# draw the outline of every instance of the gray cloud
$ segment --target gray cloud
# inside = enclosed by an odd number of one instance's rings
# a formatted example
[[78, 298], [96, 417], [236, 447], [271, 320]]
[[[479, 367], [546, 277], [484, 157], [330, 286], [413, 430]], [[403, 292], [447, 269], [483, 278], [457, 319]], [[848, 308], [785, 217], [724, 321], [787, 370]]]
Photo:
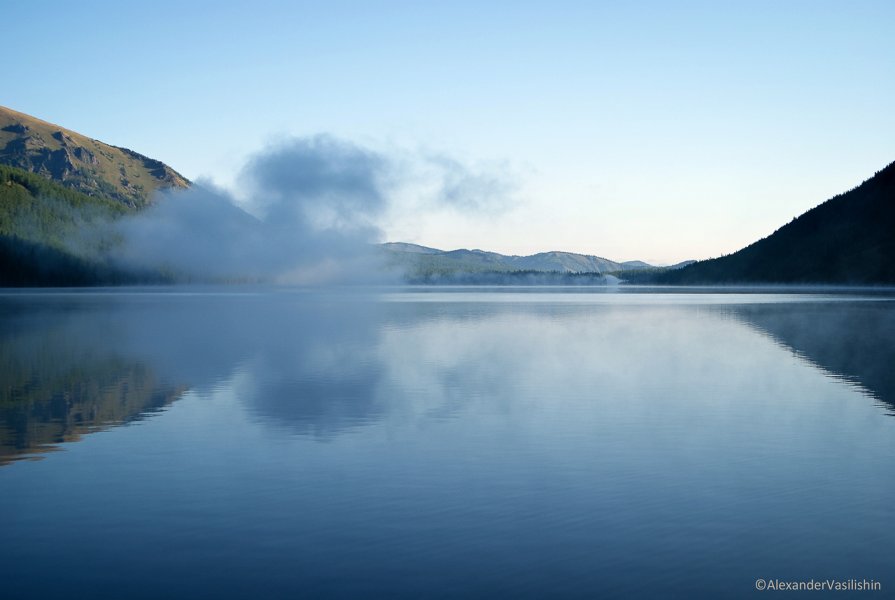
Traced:
[[395, 209], [394, 197], [414, 193], [422, 181], [430, 197], [428, 203], [468, 211], [492, 210], [505, 199], [509, 186], [497, 176], [469, 170], [459, 162], [445, 155], [397, 158], [326, 134], [294, 139], [274, 145], [251, 157], [239, 174], [240, 185], [247, 195], [248, 213], [231, 193], [201, 182], [189, 190], [162, 194], [153, 207], [115, 223], [115, 231], [124, 242], [116, 251], [116, 260], [130, 267], [161, 270], [195, 279], [215, 279], [294, 282], [367, 281], [384, 276], [374, 244], [384, 238], [377, 221], [390, 209]]
[[386, 191], [394, 166], [388, 158], [381, 154], [328, 135], [319, 135], [306, 138], [296, 138], [273, 147], [251, 158], [241, 173], [256, 205], [264, 211], [268, 219], [313, 219], [315, 211], [323, 209], [337, 219], [337, 225], [350, 227], [360, 225], [382, 212], [387, 204]]
[[511, 197], [516, 188], [515, 184], [506, 176], [506, 169], [497, 170], [482, 168], [472, 168], [444, 154], [433, 154], [426, 157], [427, 162], [436, 168], [441, 180], [436, 199], [438, 204], [466, 212], [497, 212], [507, 209], [511, 203]]

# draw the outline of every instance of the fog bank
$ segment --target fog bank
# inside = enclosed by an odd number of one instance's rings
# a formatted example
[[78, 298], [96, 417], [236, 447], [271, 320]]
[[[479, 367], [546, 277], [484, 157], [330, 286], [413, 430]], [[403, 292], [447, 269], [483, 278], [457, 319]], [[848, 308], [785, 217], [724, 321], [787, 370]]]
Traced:
[[377, 151], [327, 134], [287, 139], [250, 157], [238, 175], [240, 195], [201, 180], [189, 190], [161, 193], [151, 207], [114, 223], [114, 235], [117, 239], [114, 262], [128, 269], [157, 271], [179, 279], [198, 281], [258, 281], [298, 284], [397, 282], [402, 274], [388, 271], [375, 244], [384, 240], [382, 222], [386, 214], [435, 206], [469, 210], [490, 210], [498, 204], [505, 205], [508, 185], [502, 185], [500, 176], [472, 171], [456, 160], [442, 156], [402, 155]]

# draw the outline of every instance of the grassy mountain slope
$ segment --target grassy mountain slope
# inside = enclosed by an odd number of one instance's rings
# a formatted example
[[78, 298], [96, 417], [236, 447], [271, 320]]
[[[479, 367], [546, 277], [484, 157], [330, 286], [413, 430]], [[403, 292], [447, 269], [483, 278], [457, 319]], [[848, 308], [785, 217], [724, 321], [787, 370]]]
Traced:
[[679, 270], [660, 273], [653, 279], [659, 283], [676, 284], [749, 283], [850, 284], [895, 284], [895, 163], [891, 163], [859, 186], [829, 200], [810, 210], [768, 236], [733, 254], [719, 258], [698, 262]]
[[109, 145], [61, 127], [4, 107], [0, 107], [0, 163], [16, 167], [35, 173], [59, 183], [67, 188], [89, 196], [109, 198], [132, 208], [144, 206], [151, 201], [153, 193], [158, 189], [188, 187], [190, 182], [165, 164], [127, 149]]

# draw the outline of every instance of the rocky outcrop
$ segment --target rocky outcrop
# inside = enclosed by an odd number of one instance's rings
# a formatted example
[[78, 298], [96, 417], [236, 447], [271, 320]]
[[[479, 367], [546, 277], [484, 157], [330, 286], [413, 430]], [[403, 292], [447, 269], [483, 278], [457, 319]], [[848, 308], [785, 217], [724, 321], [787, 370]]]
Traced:
[[128, 149], [109, 145], [24, 114], [0, 106], [0, 164], [6, 164], [38, 174], [84, 194], [116, 200], [129, 207], [138, 208], [152, 202], [155, 192], [159, 190], [188, 187], [190, 182], [170, 167], [161, 162]]

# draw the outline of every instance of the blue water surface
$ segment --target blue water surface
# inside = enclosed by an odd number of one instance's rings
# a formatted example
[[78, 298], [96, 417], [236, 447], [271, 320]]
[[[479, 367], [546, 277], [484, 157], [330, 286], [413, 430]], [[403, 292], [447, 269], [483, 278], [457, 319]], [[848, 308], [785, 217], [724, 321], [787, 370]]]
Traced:
[[756, 595], [755, 580], [867, 579], [895, 591], [895, 419], [895, 298], [884, 292], [628, 291], [473, 288], [340, 290], [155, 289], [10, 292], [0, 296], [0, 578], [6, 598], [358, 598], [735, 597]]

